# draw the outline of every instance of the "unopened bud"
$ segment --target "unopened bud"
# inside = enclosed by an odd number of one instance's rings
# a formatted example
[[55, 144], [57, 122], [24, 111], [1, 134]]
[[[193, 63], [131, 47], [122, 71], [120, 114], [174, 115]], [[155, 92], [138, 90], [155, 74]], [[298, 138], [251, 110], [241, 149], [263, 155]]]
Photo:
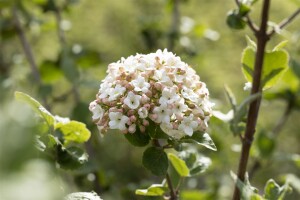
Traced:
[[144, 119], [143, 122], [144, 127], [145, 126], [149, 126], [149, 121]]
[[136, 130], [136, 124], [133, 124], [129, 126], [128, 131], [130, 133], [134, 133]]
[[131, 117], [130, 115], [130, 120], [131, 122], [135, 122], [136, 120], [136, 118], [133, 114]]
[[142, 133], [144, 133], [146, 130], [145, 126], [140, 125], [139, 128]]

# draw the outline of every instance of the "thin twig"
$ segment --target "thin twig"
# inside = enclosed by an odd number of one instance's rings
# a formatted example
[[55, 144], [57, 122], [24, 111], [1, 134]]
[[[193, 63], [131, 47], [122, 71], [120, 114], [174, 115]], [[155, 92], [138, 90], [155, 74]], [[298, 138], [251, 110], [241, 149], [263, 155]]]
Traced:
[[17, 7], [15, 6], [12, 11], [14, 19], [16, 30], [22, 45], [23, 50], [28, 61], [31, 69], [32, 74], [34, 78], [38, 85], [40, 85], [41, 81], [40, 75], [35, 60], [31, 47], [27, 39], [23, 28], [20, 22], [17, 11]]
[[[261, 77], [263, 65], [265, 48], [269, 38], [267, 34], [267, 25], [269, 14], [270, 0], [264, 0], [263, 5], [261, 16], [261, 22], [260, 27], [258, 31], [255, 35], [257, 39], [257, 49], [255, 57], [255, 62], [254, 69], [252, 86], [251, 95], [256, 94], [261, 91]], [[254, 136], [261, 100], [261, 96], [260, 96], [250, 104], [248, 112], [246, 127], [244, 138], [242, 145], [242, 150], [239, 163], [238, 172], [237, 174], [239, 179], [242, 181], [244, 181], [246, 171], [249, 157], [250, 150]], [[233, 200], [240, 200], [240, 194], [239, 190], [236, 185], [233, 196]]]
[[172, 20], [171, 25], [170, 31], [169, 33], [168, 50], [172, 51], [174, 48], [176, 40], [178, 36], [179, 30], [180, 17], [179, 6], [179, 0], [173, 0]]
[[177, 200], [177, 195], [175, 190], [174, 189], [172, 182], [168, 173], [167, 172], [166, 177], [167, 183], [170, 190], [170, 200]]
[[300, 15], [300, 8], [296, 10], [292, 15], [285, 19], [280, 22], [277, 27], [273, 28], [270, 33], [268, 33], [269, 36], [273, 35], [276, 31], [276, 29], [282, 29], [292, 22], [296, 17], [299, 13]]

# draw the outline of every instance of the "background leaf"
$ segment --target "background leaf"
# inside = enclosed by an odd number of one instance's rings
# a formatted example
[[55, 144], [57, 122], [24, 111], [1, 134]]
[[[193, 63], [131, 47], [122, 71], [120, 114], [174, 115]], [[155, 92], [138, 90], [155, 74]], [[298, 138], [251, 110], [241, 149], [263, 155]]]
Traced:
[[144, 166], [145, 167], [153, 173], [154, 175], [161, 176], [166, 174], [168, 167], [168, 159], [167, 155], [162, 148], [152, 147], [150, 147], [146, 149], [143, 155], [143, 160], [142, 162]]

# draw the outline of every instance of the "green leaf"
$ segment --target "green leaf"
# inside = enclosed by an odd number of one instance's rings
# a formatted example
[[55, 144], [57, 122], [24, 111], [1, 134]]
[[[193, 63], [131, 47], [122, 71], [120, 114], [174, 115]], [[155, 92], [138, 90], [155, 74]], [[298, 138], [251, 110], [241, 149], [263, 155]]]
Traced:
[[237, 10], [232, 10], [234, 11], [230, 11], [227, 16], [226, 22], [229, 27], [233, 29], [238, 29], [236, 30], [244, 29], [246, 25], [246, 23], [242, 16], [239, 14]]
[[245, 17], [243, 16], [245, 16], [251, 11], [251, 7], [249, 5], [242, 3], [241, 3], [239, 7], [239, 14], [238, 12], [239, 16]]
[[44, 83], [52, 83], [60, 79], [63, 75], [62, 71], [61, 70], [57, 64], [58, 63], [49, 60], [45, 60], [41, 65], [39, 69], [41, 76], [42, 79]]
[[131, 134], [131, 133], [124, 134], [125, 137], [132, 145], [140, 147], [146, 146], [149, 143], [150, 139], [149, 135], [147, 133], [143, 133], [141, 132], [137, 129], [135, 133]]
[[263, 131], [259, 133], [256, 141], [259, 152], [262, 157], [267, 158], [271, 156], [275, 148], [275, 142], [274, 138], [268, 135]]
[[152, 184], [151, 186], [146, 189], [137, 189], [135, 192], [136, 195], [151, 196], [161, 196], [168, 191], [168, 188], [162, 184]]
[[81, 149], [77, 147], [72, 146], [74, 147], [65, 148], [60, 145], [57, 148], [57, 161], [61, 168], [66, 169], [75, 169], [81, 166], [88, 160], [88, 155]]
[[246, 34], [247, 46], [253, 48], [251, 49], [256, 50], [257, 48], [257, 46], [255, 42], [247, 35]]
[[213, 141], [209, 135], [208, 133], [204, 133], [196, 131], [192, 136], [186, 136], [180, 140], [182, 141], [180, 142], [191, 143], [195, 143], [199, 145], [201, 145], [205, 147], [214, 151], [217, 151], [217, 149]]
[[281, 42], [274, 47], [272, 51], [276, 51], [283, 50], [283, 48], [287, 45], [288, 41], [289, 40], [285, 40]]
[[256, 188], [252, 187], [249, 181], [247, 173], [245, 176], [245, 181], [243, 182], [238, 178], [236, 174], [231, 171], [230, 173], [232, 178], [234, 179], [235, 183], [239, 190], [241, 194], [241, 199], [244, 200], [263, 200], [263, 198], [257, 194], [257, 190], [258, 191]]
[[63, 71], [65, 76], [71, 83], [75, 84], [79, 82], [79, 72], [76, 66], [74, 59], [67, 49], [64, 49], [61, 56], [60, 63], [59, 63], [62, 70]]
[[210, 196], [212, 195], [206, 191], [194, 190], [184, 190], [180, 192], [180, 199], [183, 200], [190, 200], [211, 199]]
[[30, 96], [24, 93], [20, 92], [15, 92], [15, 98], [18, 100], [26, 102], [32, 109], [44, 119], [50, 129], [51, 129], [54, 127], [55, 121], [54, 116], [47, 110], [36, 100]]
[[236, 124], [240, 123], [241, 122], [243, 117], [246, 115], [247, 111], [247, 106], [251, 103], [257, 99], [261, 96], [261, 93], [258, 93], [251, 95], [244, 100], [238, 107], [236, 110], [235, 114], [234, 112], [234, 117], [233, 119]]
[[177, 156], [184, 161], [189, 170], [190, 177], [204, 172], [211, 164], [211, 159], [207, 157], [205, 157], [201, 155], [197, 152], [192, 150], [187, 150], [189, 151], [183, 151]]
[[151, 138], [158, 139], [167, 139], [170, 137], [165, 133], [163, 132], [159, 125], [155, 123], [150, 120], [149, 121], [149, 125], [146, 130], [147, 134], [148, 133]]
[[85, 142], [90, 138], [91, 134], [89, 130], [87, 129], [85, 124], [77, 121], [71, 121], [66, 123], [60, 122], [55, 125], [55, 129], [60, 131], [63, 135], [65, 145], [71, 142], [81, 143]]
[[227, 97], [234, 112], [235, 112], [237, 104], [236, 101], [236, 99], [233, 93], [230, 88], [226, 85], [224, 86], [225, 92]]
[[290, 190], [290, 188], [288, 184], [287, 183], [285, 184], [281, 187], [272, 179], [270, 179], [266, 184], [265, 189], [265, 193], [264, 197], [269, 200], [283, 200], [285, 196]]
[[169, 153], [168, 156], [169, 160], [180, 176], [185, 177], [189, 176], [189, 169], [186, 164], [184, 160], [181, 159], [177, 156], [175, 154]]
[[151, 171], [154, 175], [161, 176], [166, 174], [168, 167], [168, 159], [167, 155], [162, 148], [152, 147], [150, 147], [146, 149], [143, 155], [143, 159], [142, 162], [145, 168], [146, 168]]
[[92, 192], [75, 192], [77, 193], [72, 193], [67, 195], [65, 198], [65, 200], [103, 200], [96, 194], [98, 193]]
[[[285, 50], [280, 49], [280, 45], [274, 49], [279, 49], [281, 50], [274, 50], [270, 52], [265, 52], [264, 59], [262, 74], [262, 79], [261, 77], [263, 89], [264, 88], [265, 89], [272, 87], [279, 79], [282, 75], [284, 71], [288, 68], [289, 56], [287, 52]], [[242, 70], [244, 74], [244, 75], [248, 82], [252, 82], [252, 75], [254, 70], [255, 56], [256, 52], [255, 51], [252, 47], [248, 47], [243, 51], [242, 58], [242, 66], [243, 64]]]

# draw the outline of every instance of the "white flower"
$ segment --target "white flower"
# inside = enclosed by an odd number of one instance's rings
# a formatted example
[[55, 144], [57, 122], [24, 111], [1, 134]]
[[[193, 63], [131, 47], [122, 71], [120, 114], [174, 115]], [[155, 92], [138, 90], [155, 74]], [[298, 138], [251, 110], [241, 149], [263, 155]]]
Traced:
[[248, 91], [251, 90], [252, 86], [252, 83], [251, 82], [247, 82], [246, 84], [245, 82], [245, 85], [243, 89], [244, 91]]
[[198, 125], [197, 121], [194, 121], [194, 115], [192, 114], [187, 117], [184, 117], [183, 121], [181, 123], [178, 127], [178, 129], [182, 131], [189, 136], [192, 136], [194, 131]]
[[167, 74], [167, 72], [163, 69], [159, 69], [161, 70], [156, 70], [154, 73], [154, 74], [153, 78], [158, 82], [160, 82], [168, 86], [172, 86], [173, 84], [172, 80], [170, 78]]
[[134, 87], [134, 91], [140, 92], [141, 90], [144, 93], [146, 93], [148, 90], [150, 86], [151, 85], [147, 82], [146, 81], [144, 77], [140, 76], [136, 79], [131, 81], [131, 83]]
[[129, 118], [121, 113], [122, 112], [110, 112], [109, 115], [110, 122], [109, 123], [109, 127], [112, 129], [126, 130], [126, 128], [125, 124], [128, 122]]
[[144, 119], [145, 118], [148, 116], [148, 111], [145, 107], [141, 107], [140, 109], [139, 107], [138, 113], [140, 118]]
[[166, 104], [164, 103], [172, 104], [174, 102], [179, 100], [180, 98], [180, 97], [176, 92], [176, 88], [174, 87], [170, 88], [164, 88], [162, 92], [162, 96], [160, 97], [159, 102], [161, 104]]
[[132, 92], [130, 91], [127, 96], [124, 100], [124, 104], [126, 104], [129, 108], [134, 109], [138, 108], [140, 104], [141, 97], [140, 95], [136, 95]]
[[171, 124], [169, 123], [162, 123], [160, 126], [160, 127], [163, 131], [164, 132], [168, 135], [177, 139], [179, 139], [183, 137], [185, 135], [184, 132], [174, 129], [173, 128]]
[[185, 86], [183, 86], [183, 89], [181, 91], [182, 96], [187, 99], [191, 100], [193, 102], [198, 102], [199, 98], [200, 97], [196, 94], [195, 94], [193, 90], [188, 88]]
[[173, 105], [172, 112], [175, 114], [179, 114], [179, 115], [186, 111], [188, 108], [188, 106], [184, 103], [184, 99], [182, 98], [178, 99], [180, 100], [175, 101], [172, 105]]
[[109, 96], [108, 100], [111, 101], [113, 101], [117, 99], [117, 97], [120, 97], [118, 96], [123, 95], [126, 90], [126, 88], [121, 86], [122, 85], [117, 84], [115, 87], [115, 88], [110, 89], [108, 94]]
[[170, 121], [171, 111], [167, 106], [167, 104], [162, 104], [158, 107], [156, 107], [153, 109], [153, 113], [157, 115], [157, 117], [156, 122], [159, 123], [169, 123]]
[[68, 118], [61, 117], [57, 115], [54, 116], [56, 121], [60, 123], [66, 124], [70, 122], [70, 119]]
[[104, 112], [101, 106], [94, 101], [92, 102], [91, 102], [89, 106], [89, 110], [93, 113], [92, 119], [94, 120], [101, 119], [104, 113]]

